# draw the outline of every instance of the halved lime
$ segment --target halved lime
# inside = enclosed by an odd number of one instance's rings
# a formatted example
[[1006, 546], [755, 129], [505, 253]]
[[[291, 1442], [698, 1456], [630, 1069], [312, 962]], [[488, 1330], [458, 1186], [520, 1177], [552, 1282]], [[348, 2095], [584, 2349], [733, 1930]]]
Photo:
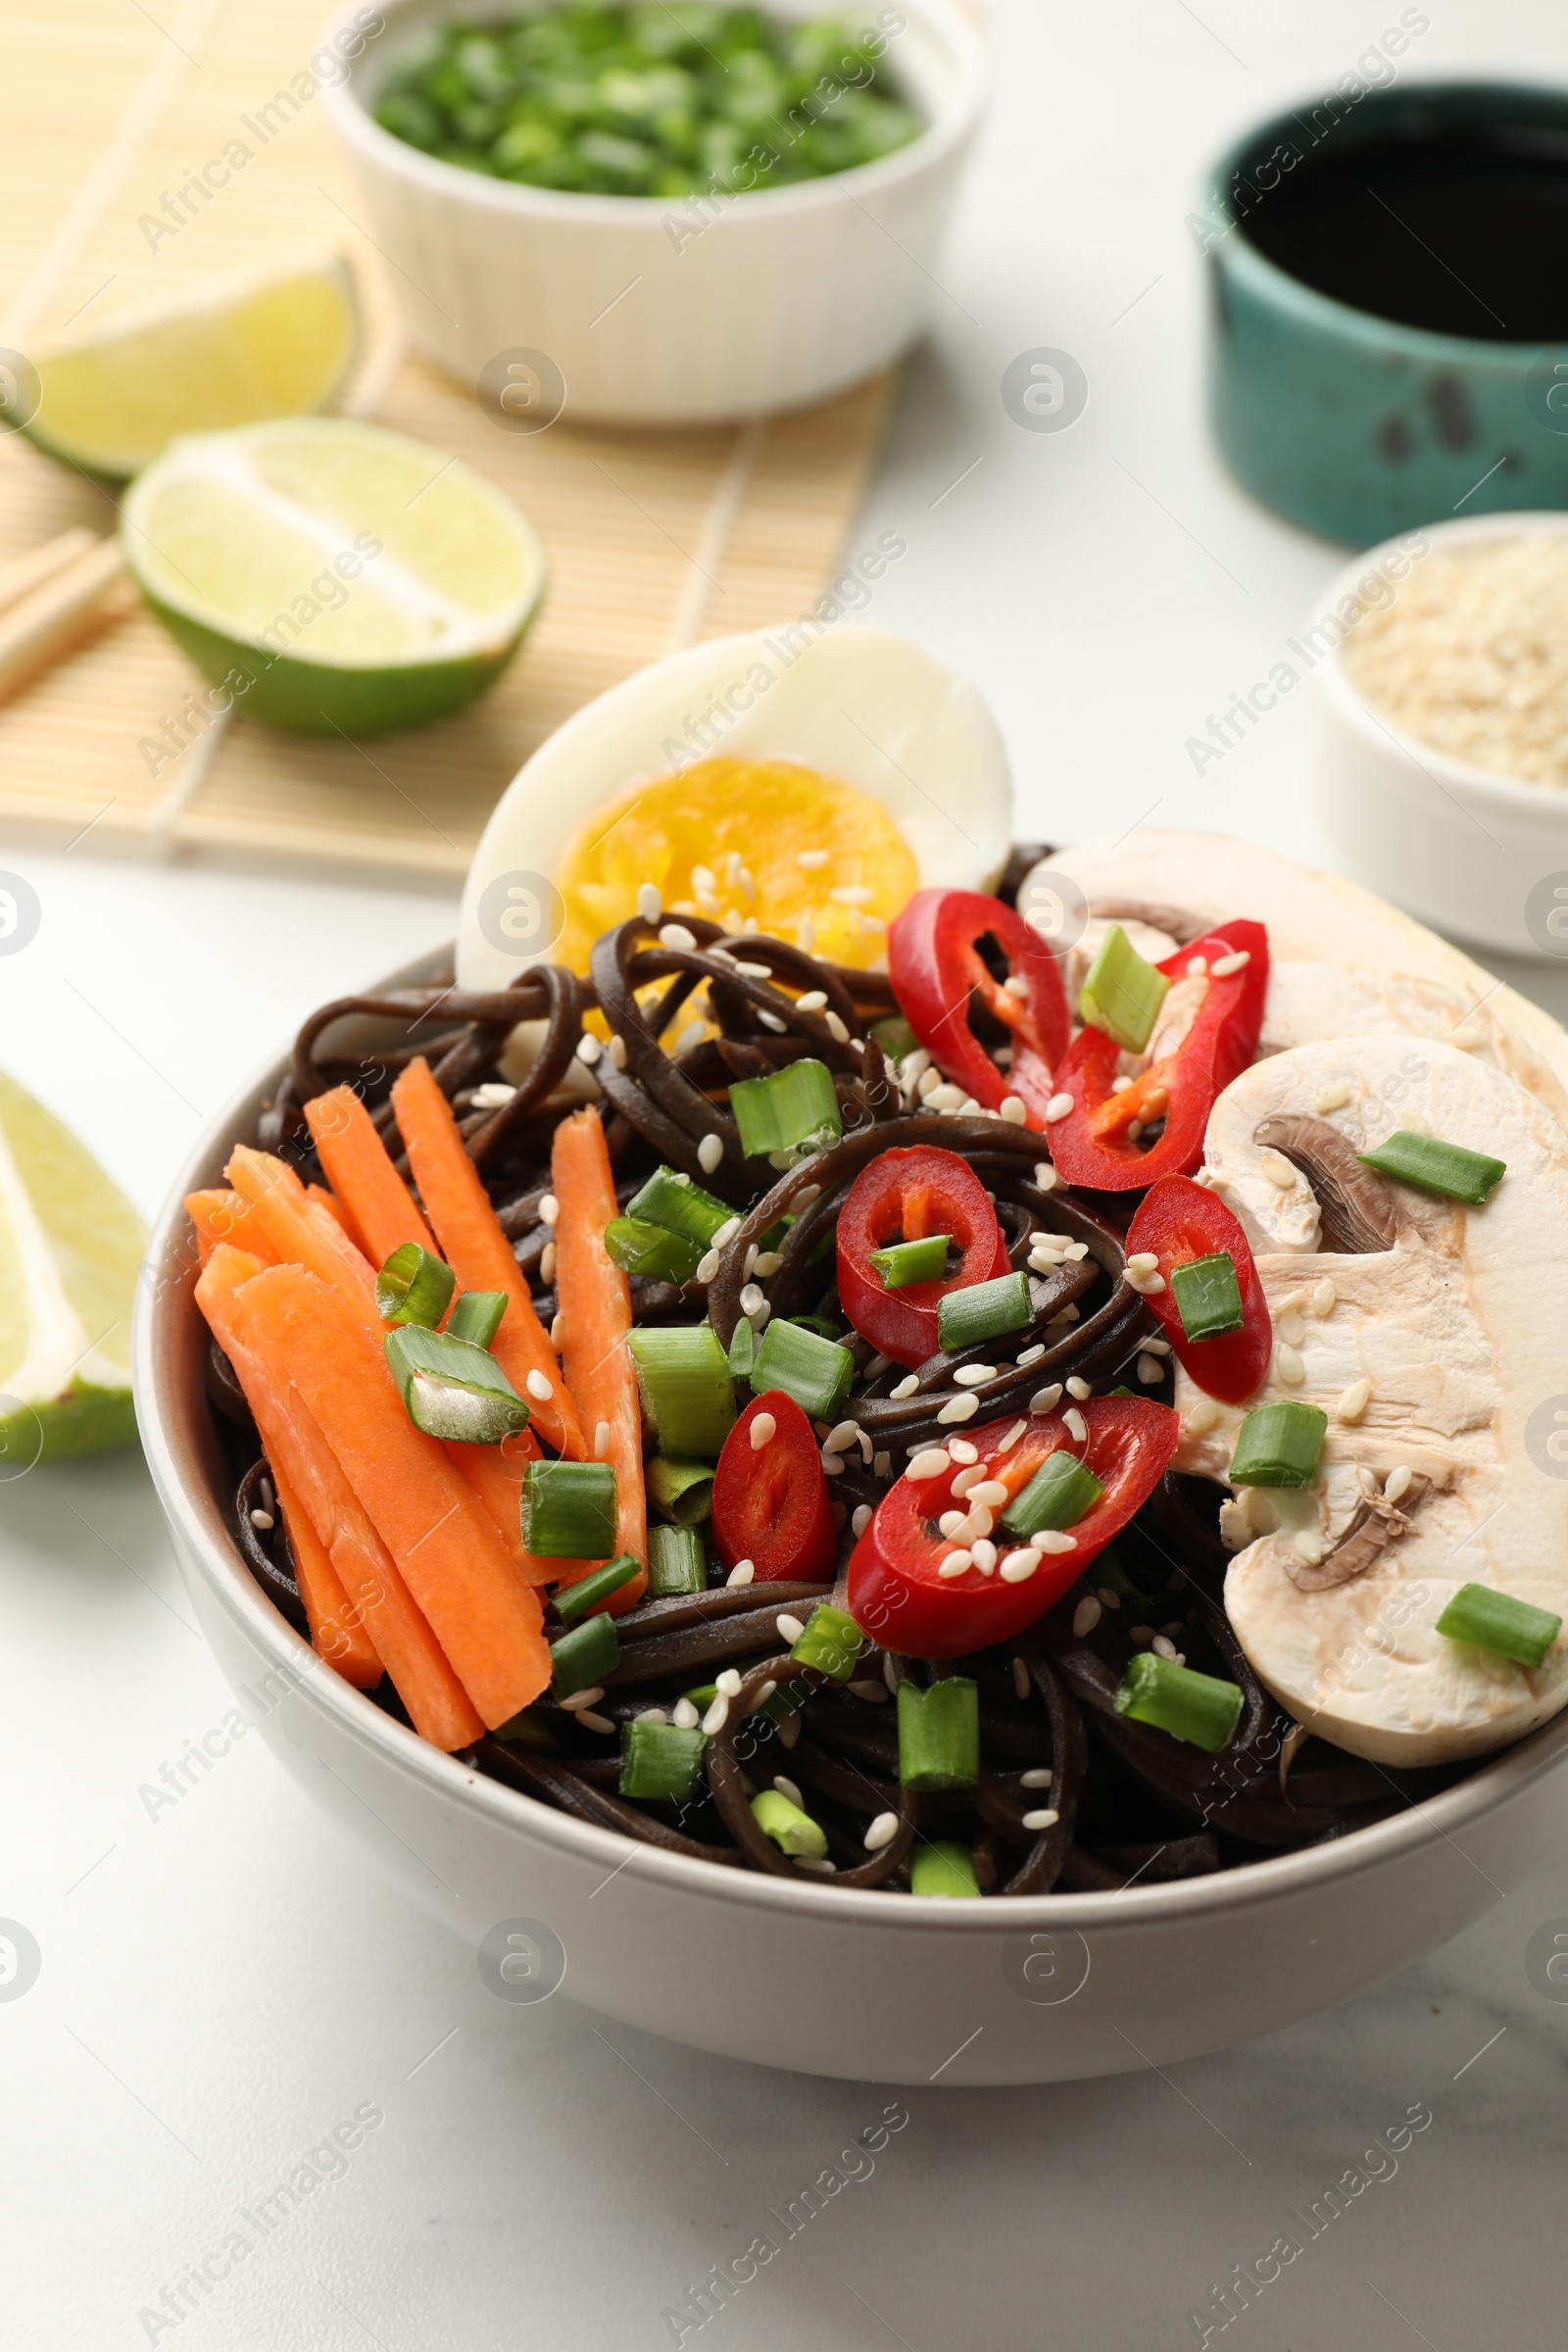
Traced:
[[110, 318], [78, 337], [27, 353], [40, 384], [38, 409], [26, 430], [42, 449], [102, 476], [125, 479], [153, 461], [179, 434], [232, 427], [263, 418], [297, 416], [329, 407], [355, 364], [360, 344], [360, 319], [353, 276], [344, 258], [333, 254], [278, 270], [228, 273]]
[[131, 1311], [146, 1236], [140, 1218], [71, 1131], [17, 1084], [0, 1074], [0, 1480], [16, 1476], [38, 1460], [96, 1451], [130, 1442], [135, 1432], [129, 1378]]
[[531, 525], [502, 492], [469, 466], [426, 444], [350, 419], [299, 418], [179, 440], [132, 485], [122, 510], [122, 533], [128, 564], [152, 609], [211, 681], [228, 690], [241, 713], [296, 730], [362, 736], [423, 722], [469, 701], [506, 668], [535, 612], [546, 577], [543, 550]]

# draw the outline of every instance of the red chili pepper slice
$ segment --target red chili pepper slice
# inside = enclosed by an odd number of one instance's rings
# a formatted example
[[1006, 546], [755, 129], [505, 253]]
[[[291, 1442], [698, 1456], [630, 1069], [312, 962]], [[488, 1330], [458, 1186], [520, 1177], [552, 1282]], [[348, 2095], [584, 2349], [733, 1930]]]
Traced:
[[1105, 1490], [1070, 1533], [1073, 1550], [1047, 1554], [1026, 1581], [1004, 1581], [999, 1564], [1021, 1546], [999, 1528], [994, 1534], [999, 1565], [988, 1575], [972, 1565], [959, 1577], [943, 1581], [937, 1571], [964, 1540], [943, 1538], [937, 1523], [943, 1512], [971, 1507], [952, 1491], [959, 1464], [926, 1482], [901, 1478], [881, 1503], [851, 1556], [847, 1603], [858, 1624], [879, 1643], [902, 1654], [929, 1658], [959, 1656], [1013, 1638], [1059, 1598], [1147, 1498], [1174, 1456], [1179, 1435], [1178, 1414], [1146, 1398], [1108, 1396], [1088, 1399], [1078, 1406], [1088, 1436], [1074, 1439], [1061, 1412], [1030, 1417], [1019, 1440], [1003, 1449], [1015, 1421], [1002, 1420], [965, 1432], [989, 1479], [1005, 1485], [1010, 1498], [1026, 1485], [1050, 1453], [1065, 1446], [1091, 1469]]
[[[938, 1351], [938, 1301], [944, 1294], [1008, 1272], [1007, 1243], [983, 1185], [959, 1155], [935, 1147], [892, 1148], [867, 1164], [852, 1187], [837, 1221], [837, 1276], [840, 1304], [861, 1337], [890, 1359], [913, 1370]], [[871, 1251], [899, 1239], [913, 1240], [948, 1233], [962, 1252], [956, 1271], [946, 1277], [890, 1291], [869, 1261]]]
[[[786, 1393], [774, 1390], [758, 1396], [739, 1417], [723, 1445], [715, 1471], [711, 1500], [711, 1522], [716, 1547], [726, 1571], [744, 1559], [753, 1561], [756, 1583], [784, 1580], [830, 1582], [836, 1572], [838, 1541], [827, 1484], [813, 1432], [802, 1407]], [[773, 1418], [773, 1435], [754, 1447], [752, 1426], [765, 1413]]]
[[[1238, 919], [1178, 950], [1156, 966], [1177, 986], [1202, 986], [1202, 997], [1190, 1026], [1173, 1051], [1160, 1056], [1119, 1094], [1113, 1091], [1121, 1050], [1113, 1039], [1089, 1025], [1080, 1030], [1056, 1075], [1056, 1091], [1072, 1097], [1072, 1110], [1050, 1127], [1051, 1154], [1061, 1176], [1071, 1184], [1106, 1191], [1142, 1189], [1170, 1173], [1190, 1173], [1200, 1161], [1208, 1114], [1216, 1098], [1253, 1059], [1261, 1025], [1269, 966], [1267, 932], [1261, 923]], [[1147, 1151], [1128, 1135], [1132, 1122], [1151, 1124], [1163, 1117], [1163, 1132]], [[1241, 968], [1216, 975], [1213, 966], [1242, 952], [1249, 959]], [[1192, 965], [1200, 957], [1207, 973], [1192, 975]]]
[[[1071, 1022], [1059, 968], [1049, 948], [1012, 908], [989, 895], [930, 887], [915, 894], [891, 925], [888, 937], [889, 968], [895, 993], [909, 1025], [946, 1074], [986, 1109], [996, 1111], [1010, 1094], [1024, 1102], [1027, 1125], [1039, 1129], [1054, 1089], [1052, 1073], [1067, 1049]], [[1009, 1070], [1001, 1070], [968, 1023], [973, 998], [1010, 1034], [1014, 1059]], [[1011, 967], [1007, 976], [1026, 983], [1021, 996], [1004, 987], [981, 954], [978, 943], [990, 936]]]
[[[1255, 1392], [1267, 1372], [1274, 1340], [1270, 1313], [1244, 1227], [1229, 1208], [1210, 1191], [1184, 1176], [1171, 1175], [1155, 1184], [1137, 1209], [1126, 1239], [1127, 1254], [1153, 1253], [1166, 1288], [1147, 1298], [1179, 1360], [1204, 1393], [1227, 1403], [1240, 1404]], [[1228, 1252], [1233, 1261], [1244, 1313], [1242, 1328], [1196, 1343], [1187, 1337], [1170, 1284], [1172, 1269], [1214, 1252]]]

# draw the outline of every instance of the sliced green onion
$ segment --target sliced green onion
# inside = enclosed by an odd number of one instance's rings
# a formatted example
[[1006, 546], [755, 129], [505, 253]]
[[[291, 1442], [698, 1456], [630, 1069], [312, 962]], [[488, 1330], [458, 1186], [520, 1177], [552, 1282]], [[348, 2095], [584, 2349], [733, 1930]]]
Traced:
[[818, 1824], [777, 1789], [764, 1789], [751, 1799], [751, 1810], [760, 1827], [787, 1855], [820, 1859], [826, 1857], [827, 1843], [825, 1833]]
[[490, 1349], [508, 1303], [507, 1293], [470, 1291], [460, 1296], [447, 1320], [444, 1336], [464, 1341], [477, 1348]]
[[941, 1348], [949, 1353], [1033, 1324], [1034, 1316], [1027, 1276], [1022, 1270], [945, 1293], [938, 1301], [938, 1335]]
[[1306, 1487], [1316, 1470], [1327, 1426], [1327, 1414], [1320, 1408], [1298, 1400], [1285, 1399], [1266, 1404], [1249, 1412], [1242, 1424], [1230, 1469], [1230, 1484], [1287, 1488]]
[[1115, 1710], [1214, 1754], [1229, 1745], [1242, 1710], [1245, 1695], [1237, 1685], [1194, 1671], [1151, 1650], [1132, 1656], [1114, 1697]]
[[613, 1218], [605, 1229], [605, 1244], [612, 1261], [627, 1274], [683, 1285], [693, 1278], [704, 1253], [702, 1247], [683, 1234], [655, 1223], [636, 1220], [628, 1215]]
[[763, 1077], [736, 1081], [727, 1090], [744, 1155], [768, 1155], [775, 1165], [784, 1167], [841, 1138], [843, 1126], [832, 1075], [824, 1063], [807, 1056]]
[[947, 1251], [952, 1237], [945, 1234], [934, 1234], [920, 1239], [894, 1244], [869, 1252], [869, 1262], [881, 1277], [884, 1288], [891, 1291], [916, 1283], [942, 1278], [946, 1270]]
[[613, 1619], [606, 1614], [590, 1615], [550, 1644], [553, 1692], [559, 1698], [601, 1684], [618, 1662], [618, 1642]]
[[1245, 1316], [1234, 1260], [1229, 1251], [1217, 1251], [1173, 1267], [1169, 1285], [1188, 1341], [1205, 1341], [1242, 1328]]
[[551, 1754], [560, 1752], [559, 1743], [543, 1723], [528, 1709], [524, 1709], [495, 1729], [495, 1737], [502, 1740]]
[[1103, 1493], [1102, 1483], [1069, 1450], [1063, 1446], [1050, 1453], [1031, 1479], [1000, 1513], [1000, 1526], [1026, 1542], [1040, 1532], [1068, 1528], [1082, 1519]]
[[582, 1618], [642, 1572], [640, 1563], [630, 1553], [623, 1553], [570, 1585], [558, 1590], [553, 1596], [554, 1609], [564, 1623], [571, 1624]]
[[376, 1278], [376, 1305], [381, 1321], [396, 1325], [410, 1324], [433, 1328], [439, 1324], [455, 1289], [455, 1277], [449, 1265], [415, 1243], [400, 1246], [384, 1262]]
[[1449, 1640], [1492, 1651], [1532, 1669], [1540, 1668], [1562, 1628], [1562, 1617], [1483, 1585], [1471, 1583], [1459, 1588], [1437, 1621], [1437, 1632]]
[[422, 1432], [440, 1440], [492, 1445], [521, 1431], [528, 1423], [529, 1407], [514, 1392], [501, 1367], [488, 1351], [412, 1322], [390, 1330], [382, 1341], [384, 1353], [411, 1421]]
[[1144, 1052], [1170, 985], [1168, 978], [1137, 954], [1119, 924], [1112, 923], [1101, 944], [1082, 988], [1079, 1008], [1083, 1021], [1107, 1035], [1130, 1053]]
[[870, 1034], [875, 1038], [890, 1060], [898, 1062], [916, 1050], [919, 1042], [908, 1021], [901, 1013], [881, 1017], [871, 1025]]
[[617, 1524], [616, 1479], [613, 1467], [608, 1462], [547, 1460], [530, 1462], [524, 1472], [520, 1507], [522, 1544], [534, 1556], [602, 1559], [614, 1552]]
[[680, 1457], [716, 1457], [735, 1419], [732, 1376], [725, 1355], [712, 1327], [706, 1323], [686, 1326], [648, 1326], [631, 1329], [626, 1342], [636, 1367], [644, 1407], [657, 1432], [662, 1451]]
[[978, 1897], [980, 1893], [970, 1849], [966, 1844], [949, 1839], [915, 1845], [910, 1860], [910, 1891], [916, 1895], [947, 1897]]
[[656, 1170], [627, 1205], [624, 1214], [627, 1219], [659, 1226], [680, 1235], [699, 1246], [699, 1255], [706, 1252], [722, 1227], [734, 1219], [736, 1210], [683, 1175], [664, 1165]]
[[680, 1529], [693, 1529], [710, 1516], [714, 1465], [662, 1455], [651, 1457], [645, 1465], [645, 1480], [651, 1499]]
[[782, 1390], [796, 1400], [811, 1419], [836, 1420], [852, 1384], [856, 1365], [851, 1350], [795, 1322], [782, 1319], [767, 1325], [750, 1376], [754, 1393], [760, 1395], [770, 1389]]
[[1153, 1600], [1131, 1581], [1114, 1544], [1103, 1546], [1093, 1562], [1093, 1581], [1097, 1590], [1102, 1588], [1114, 1593], [1124, 1608], [1136, 1612], [1135, 1623], [1146, 1617], [1153, 1606]]
[[702, 1780], [706, 1736], [698, 1729], [683, 1729], [672, 1724], [632, 1721], [621, 1726], [619, 1792], [622, 1796], [644, 1800], [686, 1802], [696, 1793]]
[[700, 1592], [707, 1589], [706, 1551], [701, 1538], [689, 1527], [655, 1524], [648, 1530], [648, 1597], [657, 1598]]
[[755, 1327], [747, 1317], [742, 1316], [737, 1320], [726, 1356], [732, 1380], [749, 1382], [756, 1359], [757, 1346]]
[[825, 1601], [816, 1605], [801, 1636], [791, 1649], [791, 1658], [842, 1682], [849, 1682], [865, 1640], [853, 1617]]
[[1506, 1162], [1443, 1140], [1400, 1130], [1374, 1151], [1356, 1155], [1363, 1163], [1392, 1178], [1476, 1206], [1485, 1202], [1506, 1171]]
[[900, 1781], [906, 1787], [923, 1790], [946, 1790], [969, 1786], [977, 1782], [979, 1769], [978, 1685], [971, 1680], [954, 1675], [922, 1688], [907, 1678], [900, 1683], [897, 1701]]

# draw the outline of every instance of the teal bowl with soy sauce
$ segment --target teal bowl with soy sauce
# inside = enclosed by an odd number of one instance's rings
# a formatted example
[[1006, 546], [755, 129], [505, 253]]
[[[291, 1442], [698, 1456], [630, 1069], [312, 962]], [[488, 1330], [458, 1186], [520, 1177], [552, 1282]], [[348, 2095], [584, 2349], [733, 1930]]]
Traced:
[[1211, 303], [1208, 396], [1211, 426], [1230, 470], [1258, 500], [1302, 528], [1357, 548], [1454, 514], [1568, 507], [1568, 89], [1473, 81], [1372, 87], [1360, 86], [1279, 115], [1248, 134], [1219, 160], [1191, 226], [1205, 256]]

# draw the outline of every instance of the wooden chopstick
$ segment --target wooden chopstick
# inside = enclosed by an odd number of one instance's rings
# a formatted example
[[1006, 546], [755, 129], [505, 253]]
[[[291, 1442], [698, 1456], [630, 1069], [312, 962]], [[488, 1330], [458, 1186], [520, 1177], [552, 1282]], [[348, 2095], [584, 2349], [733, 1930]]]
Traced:
[[64, 567], [98, 544], [97, 535], [85, 526], [75, 526], [0, 566], [0, 613], [4, 613]]
[[124, 570], [123, 558], [118, 537], [99, 539], [89, 532], [86, 546], [49, 573], [0, 616], [0, 702], [8, 698], [93, 631], [106, 616], [98, 609]]

